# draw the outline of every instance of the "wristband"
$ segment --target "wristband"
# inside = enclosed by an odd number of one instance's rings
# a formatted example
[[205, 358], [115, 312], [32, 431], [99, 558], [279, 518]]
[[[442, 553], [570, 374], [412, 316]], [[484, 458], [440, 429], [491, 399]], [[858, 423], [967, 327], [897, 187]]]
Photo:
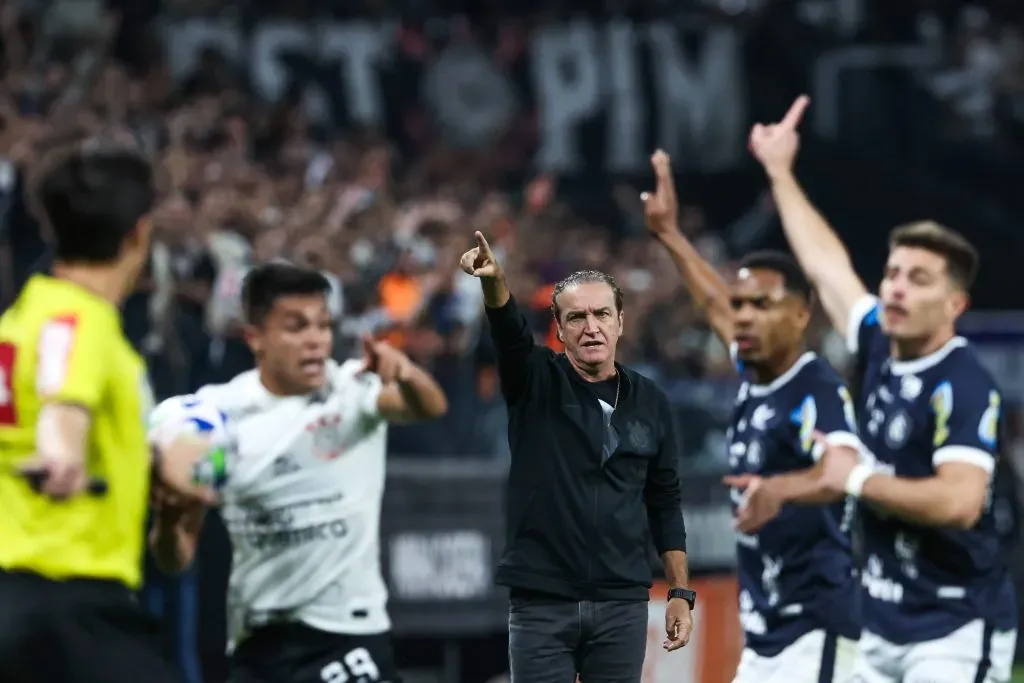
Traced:
[[227, 458], [223, 448], [217, 448], [212, 450], [204, 457], [195, 463], [192, 470], [193, 483], [202, 486], [219, 489], [227, 482]]
[[871, 465], [864, 463], [859, 463], [852, 469], [845, 482], [845, 490], [848, 495], [855, 498], [860, 498], [865, 483], [875, 472]]

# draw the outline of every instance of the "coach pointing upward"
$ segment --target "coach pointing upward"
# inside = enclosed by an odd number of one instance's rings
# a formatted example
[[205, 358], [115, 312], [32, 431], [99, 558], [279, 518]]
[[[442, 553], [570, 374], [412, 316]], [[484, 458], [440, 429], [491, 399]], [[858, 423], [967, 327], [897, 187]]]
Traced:
[[609, 275], [594, 271], [577, 272], [556, 285], [551, 305], [565, 353], [560, 355], [535, 344], [532, 333], [510, 294], [503, 273], [482, 233], [476, 232], [477, 246], [462, 256], [461, 265], [466, 272], [480, 278], [509, 416], [509, 440], [512, 457], [507, 505], [507, 545], [497, 573], [497, 582], [510, 588], [510, 667], [513, 683], [573, 683], [577, 674], [587, 683], [631, 683], [640, 681], [647, 637], [648, 594], [652, 579], [647, 540], [653, 538], [671, 589], [666, 614], [667, 650], [682, 647], [689, 640], [694, 593], [687, 588], [688, 574], [677, 465], [679, 450], [666, 397], [652, 382], [615, 362], [615, 350], [623, 322], [622, 293]]

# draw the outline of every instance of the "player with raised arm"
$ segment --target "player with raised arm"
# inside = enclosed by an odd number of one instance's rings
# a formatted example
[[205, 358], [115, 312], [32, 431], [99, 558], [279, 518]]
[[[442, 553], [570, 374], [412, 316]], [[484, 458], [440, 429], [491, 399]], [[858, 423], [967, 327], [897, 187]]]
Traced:
[[845, 336], [861, 376], [857, 405], [861, 439], [874, 462], [860, 462], [847, 452], [826, 459], [822, 481], [829, 489], [860, 498], [864, 532], [864, 626], [854, 680], [863, 683], [938, 683], [982, 680], [990, 664], [990, 635], [1008, 579], [991, 502], [995, 467], [998, 458], [1001, 394], [967, 341], [955, 333], [956, 320], [968, 307], [968, 291], [977, 270], [977, 253], [962, 235], [930, 221], [898, 227], [890, 235], [890, 251], [877, 297], [868, 294], [838, 236], [806, 197], [792, 171], [800, 140], [795, 129], [810, 101], [801, 96], [779, 124], [753, 126], [749, 148], [765, 168], [789, 243], [815, 287], [834, 326]]
[[668, 156], [659, 150], [652, 158], [657, 192], [643, 195], [647, 226], [673, 259], [693, 299], [750, 380], [740, 387], [729, 430], [729, 484], [736, 515], [740, 613], [746, 643], [736, 675], [735, 683], [811, 683], [844, 681], [851, 673], [856, 639], [859, 635], [849, 529], [850, 519], [843, 495], [822, 489], [820, 453], [811, 435], [821, 431], [832, 446], [855, 454], [861, 445], [855, 434], [851, 399], [839, 376], [823, 359], [805, 349], [805, 334], [812, 306], [812, 289], [793, 258], [777, 252], [753, 253], [742, 260], [731, 288], [678, 230], [678, 205]]
[[140, 563], [151, 473], [184, 483], [180, 493], [203, 493], [190, 485], [191, 463], [208, 449], [201, 443], [169, 443], [158, 463], [153, 463], [143, 424], [152, 402], [143, 362], [124, 336], [118, 308], [147, 260], [150, 228], [148, 217], [156, 192], [149, 162], [132, 150], [95, 145], [62, 150], [44, 164], [35, 189], [37, 205], [53, 239], [55, 262], [52, 275], [34, 275], [0, 321], [0, 677], [6, 682], [147, 681], [158, 683], [175, 680], [159, 653], [155, 630], [132, 596], [141, 583]]
[[[319, 272], [283, 263], [270, 263], [254, 268], [245, 278], [242, 295], [247, 338], [258, 366], [225, 384], [203, 387], [195, 396], [226, 413], [230, 433], [228, 477], [222, 492], [222, 513], [233, 545], [233, 563], [228, 592], [230, 639], [233, 648], [231, 680], [235, 683], [340, 683], [347, 680], [387, 683], [398, 680], [391, 648], [386, 587], [381, 574], [379, 536], [385, 473], [387, 423], [436, 418], [447, 412], [447, 401], [437, 382], [401, 352], [381, 342], [365, 340], [365, 358], [338, 364], [331, 360], [333, 329], [328, 307], [329, 281]], [[157, 516], [150, 543], [164, 567], [181, 568], [193, 557], [198, 527], [194, 518], [160, 520]]]

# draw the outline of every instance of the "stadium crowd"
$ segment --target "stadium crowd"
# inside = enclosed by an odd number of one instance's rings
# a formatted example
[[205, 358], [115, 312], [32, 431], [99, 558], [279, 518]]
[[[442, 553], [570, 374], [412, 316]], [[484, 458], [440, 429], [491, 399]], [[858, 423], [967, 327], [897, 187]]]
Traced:
[[[683, 430], [698, 430], [688, 441], [693, 464], [719, 467], [725, 460], [721, 437], [693, 424], [721, 421], [736, 380], [727, 353], [694, 310], [668, 256], [644, 231], [640, 184], [618, 183], [611, 192], [612, 210], [595, 217], [554, 176], [537, 171], [520, 180], [512, 171], [531, 151], [530, 135], [509, 135], [485, 151], [452, 147], [424, 118], [405, 122], [417, 134], [411, 147], [370, 129], [329, 130], [310, 119], [301, 96], [270, 104], [253, 99], [242, 76], [212, 49], [188, 78], [175, 80], [160, 44], [156, 11], [219, 13], [220, 2], [113, 2], [114, 13], [91, 1], [0, 2], [4, 79], [0, 100], [0, 308], [11, 301], [28, 274], [47, 267], [46, 237], [26, 205], [22, 190], [45, 153], [71, 140], [94, 136], [144, 148], [161, 171], [162, 192], [154, 216], [154, 246], [148, 270], [123, 309], [125, 330], [146, 359], [158, 399], [229, 379], [254, 363], [241, 335], [239, 283], [251, 264], [283, 258], [323, 270], [333, 284], [339, 358], [356, 354], [361, 335], [385, 338], [432, 371], [450, 396], [450, 411], [442, 421], [393, 429], [391, 450], [413, 456], [507, 457], [505, 415], [477, 283], [457, 268], [474, 229], [488, 234], [520, 301], [529, 303], [536, 336], [557, 348], [549, 311], [552, 284], [580, 267], [610, 271], [626, 293], [626, 333], [619, 347], [620, 360], [686, 395], [677, 405]], [[1020, 134], [1023, 53], [1019, 9], [1013, 2], [947, 12], [949, 3], [934, 2], [882, 25], [904, 26], [895, 33], [917, 33], [948, 55], [948, 66], [922, 76], [921, 84], [949, 104], [949, 128], [956, 138], [1011, 140]], [[723, 274], [732, 272], [736, 260], [775, 219], [770, 197], [764, 194], [737, 217], [723, 219], [684, 186], [680, 227]], [[809, 338], [836, 369], [848, 363], [843, 342], [820, 317]], [[232, 3], [241, 18], [303, 3]], [[769, 2], [728, 3], [700, 2], [706, 11], [762, 11]], [[800, 2], [806, 22], [821, 24], [825, 3]], [[1019, 467], [1024, 461], [1024, 429], [1013, 428], [1012, 452]], [[416, 29], [409, 28], [403, 39], [416, 43]], [[1010, 419], [1019, 428], [1024, 413], [1016, 412]], [[384, 11], [369, 1], [360, 11]]]

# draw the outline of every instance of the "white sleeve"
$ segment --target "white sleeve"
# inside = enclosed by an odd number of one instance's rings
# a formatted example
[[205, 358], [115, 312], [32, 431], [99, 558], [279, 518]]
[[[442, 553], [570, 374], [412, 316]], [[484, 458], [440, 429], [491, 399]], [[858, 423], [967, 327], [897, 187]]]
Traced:
[[861, 329], [868, 315], [877, 310], [879, 303], [879, 299], [875, 296], [870, 294], [866, 294], [851, 307], [849, 314], [846, 333], [846, 342], [847, 350], [852, 354], [858, 353], [859, 349]]

